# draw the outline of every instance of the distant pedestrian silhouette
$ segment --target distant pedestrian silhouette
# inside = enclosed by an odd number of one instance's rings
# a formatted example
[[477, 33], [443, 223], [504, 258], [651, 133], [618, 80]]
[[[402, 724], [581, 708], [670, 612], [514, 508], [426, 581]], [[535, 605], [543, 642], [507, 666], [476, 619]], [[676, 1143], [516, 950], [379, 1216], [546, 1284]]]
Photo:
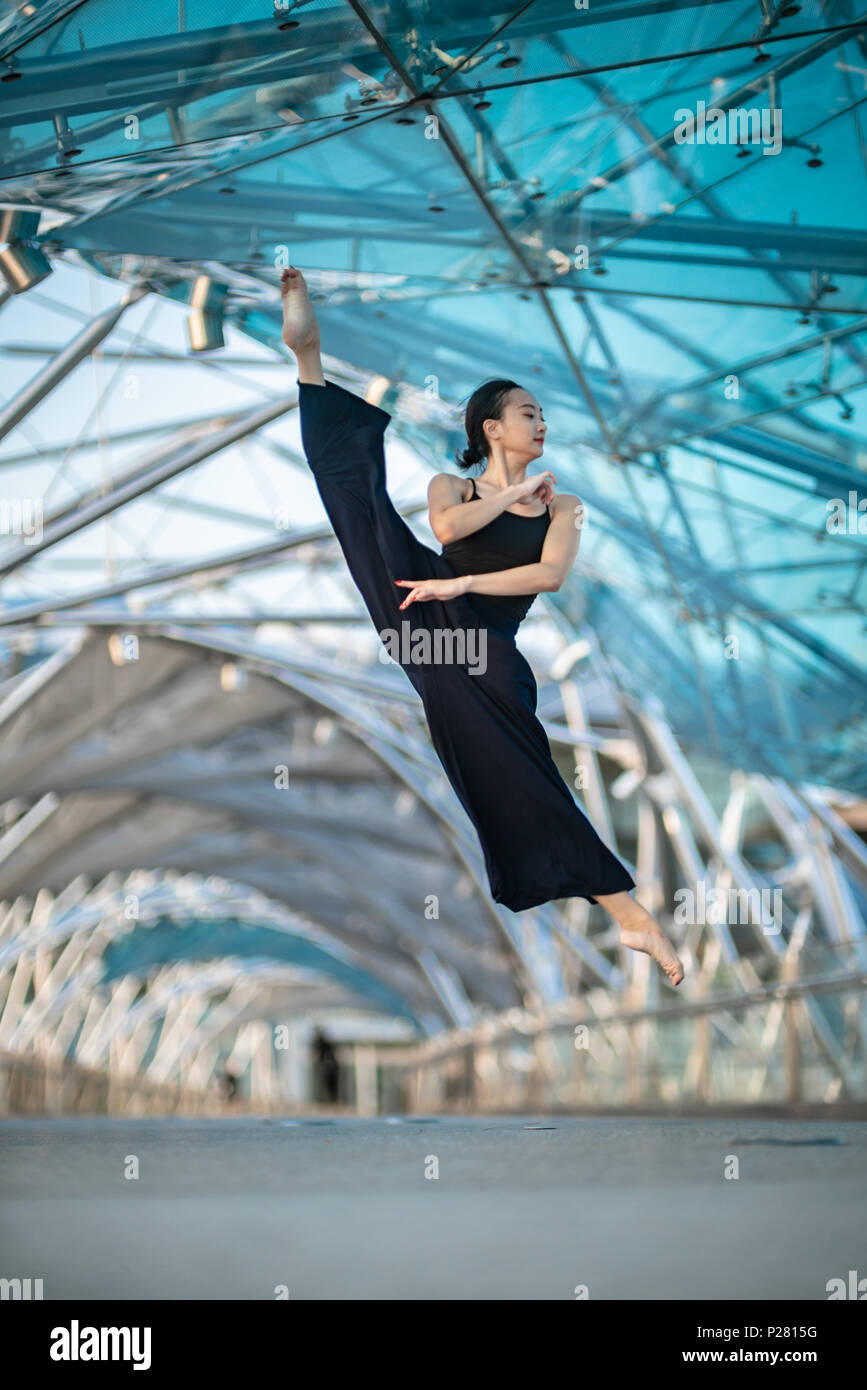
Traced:
[[230, 1102], [234, 1100], [238, 1092], [238, 1076], [232, 1072], [227, 1068], [225, 1068], [217, 1074], [217, 1080], [223, 1099]]
[[316, 1100], [331, 1104], [336, 1103], [339, 1096], [339, 1063], [332, 1044], [321, 1029], [317, 1028], [312, 1037], [311, 1042], [314, 1076], [314, 1090]]

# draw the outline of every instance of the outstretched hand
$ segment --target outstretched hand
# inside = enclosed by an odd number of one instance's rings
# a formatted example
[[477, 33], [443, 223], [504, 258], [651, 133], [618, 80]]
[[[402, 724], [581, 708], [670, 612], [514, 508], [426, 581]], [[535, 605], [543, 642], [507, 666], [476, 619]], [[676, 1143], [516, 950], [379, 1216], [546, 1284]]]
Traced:
[[410, 590], [403, 602], [399, 604], [399, 610], [405, 609], [410, 603], [438, 599], [443, 600], [460, 596], [467, 591], [467, 576], [460, 576], [453, 578], [425, 580], [421, 581], [399, 580], [394, 582], [399, 586], [406, 587]]

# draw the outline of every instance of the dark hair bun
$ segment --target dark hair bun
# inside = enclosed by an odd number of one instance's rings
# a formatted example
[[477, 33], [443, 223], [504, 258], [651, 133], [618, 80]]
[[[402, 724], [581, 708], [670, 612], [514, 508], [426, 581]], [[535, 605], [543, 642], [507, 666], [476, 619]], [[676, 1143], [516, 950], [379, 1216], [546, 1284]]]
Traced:
[[465, 429], [468, 443], [467, 447], [457, 452], [456, 459], [459, 467], [467, 470], [488, 458], [489, 446], [483, 427], [485, 421], [491, 419], [501, 419], [506, 398], [512, 389], [521, 389], [516, 382], [506, 379], [493, 379], [483, 383], [474, 391], [468, 402], [465, 414]]
[[458, 452], [457, 457], [457, 461], [460, 467], [467, 469], [474, 466], [482, 461], [486, 456], [482, 450], [475, 444], [469, 444], [466, 448]]

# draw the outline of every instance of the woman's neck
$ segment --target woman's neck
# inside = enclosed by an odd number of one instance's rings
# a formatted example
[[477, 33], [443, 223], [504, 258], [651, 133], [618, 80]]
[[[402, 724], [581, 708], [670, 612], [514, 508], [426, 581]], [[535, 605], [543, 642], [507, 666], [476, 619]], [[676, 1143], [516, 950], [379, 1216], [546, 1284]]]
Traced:
[[483, 481], [493, 488], [504, 489], [517, 483], [523, 482], [526, 476], [528, 460], [510, 455], [501, 450], [488, 456], [485, 470], [476, 481]]

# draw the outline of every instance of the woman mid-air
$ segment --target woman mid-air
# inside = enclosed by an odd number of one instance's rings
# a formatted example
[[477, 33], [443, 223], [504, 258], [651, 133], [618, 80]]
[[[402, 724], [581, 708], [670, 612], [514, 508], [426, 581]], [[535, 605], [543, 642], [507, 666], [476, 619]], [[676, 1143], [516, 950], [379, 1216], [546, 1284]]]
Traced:
[[546, 424], [534, 395], [509, 380], [484, 383], [469, 400], [465, 421], [469, 445], [459, 461], [464, 469], [485, 462], [484, 470], [472, 482], [444, 472], [433, 477], [428, 492], [431, 528], [444, 547], [439, 555], [416, 538], [395, 509], [386, 490], [384, 433], [391, 415], [323, 377], [318, 326], [301, 271], [290, 267], [282, 272], [283, 339], [297, 360], [302, 444], [321, 497], [355, 583], [384, 642], [408, 619], [412, 638], [461, 632], [484, 650], [484, 663], [419, 660], [417, 641], [400, 642], [401, 666], [422, 700], [436, 753], [480, 840], [493, 899], [516, 912], [574, 895], [599, 903], [620, 923], [622, 945], [652, 955], [675, 986], [683, 979], [683, 967], [662, 929], [630, 894], [635, 881], [582, 814], [553, 760], [547, 737], [536, 715], [537, 688], [532, 670], [515, 643], [515, 633], [538, 592], [557, 589], [571, 570], [578, 548], [575, 495], [555, 494], [553, 473], [527, 476], [527, 465], [542, 454]]

